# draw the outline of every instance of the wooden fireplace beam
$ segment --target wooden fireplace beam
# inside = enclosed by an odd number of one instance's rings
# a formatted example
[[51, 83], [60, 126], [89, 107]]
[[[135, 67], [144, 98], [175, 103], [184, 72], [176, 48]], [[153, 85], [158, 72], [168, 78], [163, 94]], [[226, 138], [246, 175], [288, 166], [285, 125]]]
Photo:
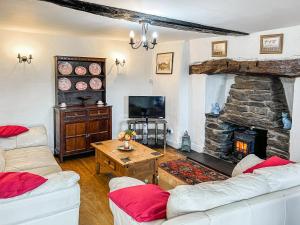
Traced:
[[212, 60], [206, 61], [202, 63], [194, 65], [190, 65], [189, 70], [189, 74], [205, 74], [209, 75], [220, 74], [227, 74], [248, 75], [268, 75], [272, 76], [293, 78], [294, 77], [300, 77], [300, 59], [282, 60], [257, 61], [239, 61], [228, 59], [221, 59], [219, 60]]
[[142, 20], [148, 21], [151, 25], [158, 26], [180, 30], [187, 31], [191, 31], [203, 33], [210, 33], [220, 35], [248, 35], [248, 33], [226, 29], [215, 27], [198, 24], [180, 20], [172, 19], [164, 17], [152, 15], [129, 10], [97, 4], [84, 1], [76, 0], [38, 0], [51, 3], [64, 7], [81, 11], [97, 15], [115, 19], [121, 19], [129, 21], [138, 23]]

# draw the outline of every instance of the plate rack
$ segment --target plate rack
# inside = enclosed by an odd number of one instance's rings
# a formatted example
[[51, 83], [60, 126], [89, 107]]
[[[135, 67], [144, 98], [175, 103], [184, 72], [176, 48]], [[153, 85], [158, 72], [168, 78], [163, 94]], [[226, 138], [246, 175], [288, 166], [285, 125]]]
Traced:
[[[106, 105], [106, 59], [104, 58], [83, 57], [65, 56], [55, 56], [55, 73], [56, 77], [55, 81], [56, 105], [60, 105], [62, 103], [66, 103], [67, 106], [78, 106], [82, 104], [82, 98], [90, 98], [86, 102], [87, 105], [95, 105], [100, 99]], [[59, 80], [62, 78], [68, 78], [71, 82], [71, 88], [67, 90], [63, 91], [59, 89]], [[64, 75], [59, 69], [59, 64], [68, 62], [72, 67], [72, 73]], [[97, 90], [92, 89], [90, 85], [90, 80], [94, 78], [99, 78], [102, 83], [102, 88]], [[89, 70], [89, 66], [93, 63], [99, 64], [101, 68], [101, 73], [98, 75], [93, 75]], [[77, 75], [75, 72], [75, 68], [79, 66], [83, 66], [86, 70], [86, 75]], [[87, 89], [83, 90], [78, 90], [75, 84], [79, 82], [85, 82], [87, 85]]]

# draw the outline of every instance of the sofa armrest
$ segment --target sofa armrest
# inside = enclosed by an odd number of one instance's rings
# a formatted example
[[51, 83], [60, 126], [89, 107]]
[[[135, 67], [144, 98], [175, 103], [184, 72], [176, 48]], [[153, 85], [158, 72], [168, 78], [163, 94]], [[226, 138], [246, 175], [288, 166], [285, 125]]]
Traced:
[[141, 185], [145, 185], [145, 183], [137, 179], [129, 177], [118, 177], [110, 180], [109, 185], [110, 191], [114, 191], [120, 189], [133, 186]]
[[37, 188], [31, 191], [19, 196], [11, 198], [5, 199], [1, 199], [0, 201], [0, 205], [3, 204], [13, 201], [19, 200], [21, 199], [30, 198], [34, 196], [42, 195], [70, 188], [78, 184], [80, 177], [78, 174], [72, 171], [60, 171], [62, 172], [55, 173], [45, 176], [48, 180], [43, 184]]

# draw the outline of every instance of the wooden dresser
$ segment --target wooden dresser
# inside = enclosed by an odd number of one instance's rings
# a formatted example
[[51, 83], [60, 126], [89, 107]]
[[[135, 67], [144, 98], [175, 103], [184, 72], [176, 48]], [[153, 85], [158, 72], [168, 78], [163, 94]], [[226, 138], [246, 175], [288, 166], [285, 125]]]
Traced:
[[56, 154], [59, 154], [60, 161], [63, 162], [64, 157], [67, 156], [90, 152], [95, 150], [90, 145], [90, 143], [97, 142], [105, 140], [110, 140], [112, 137], [112, 121], [111, 106], [104, 106], [100, 107], [94, 106], [75, 106], [73, 107], [68, 107], [64, 109], [57, 107], [54, 108], [55, 114], [55, 150]]
[[[106, 58], [63, 56], [55, 56], [55, 76], [56, 80], [55, 85], [56, 106], [54, 107], [55, 141], [55, 151], [59, 156], [61, 163], [65, 156], [70, 156], [95, 151], [89, 143], [106, 140], [110, 140], [112, 136], [112, 107], [107, 105], [106, 98]], [[99, 101], [103, 102], [103, 106], [100, 106]]]

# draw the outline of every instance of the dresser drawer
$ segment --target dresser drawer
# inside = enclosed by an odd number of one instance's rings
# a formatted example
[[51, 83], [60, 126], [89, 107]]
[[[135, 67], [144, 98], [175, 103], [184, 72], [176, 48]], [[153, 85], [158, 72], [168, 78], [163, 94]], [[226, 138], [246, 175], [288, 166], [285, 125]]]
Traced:
[[90, 110], [89, 112], [89, 116], [108, 116], [109, 114], [109, 108], [100, 108], [96, 110]]
[[87, 114], [86, 111], [74, 111], [70, 112], [65, 112], [65, 121], [73, 121], [82, 120], [86, 119]]

